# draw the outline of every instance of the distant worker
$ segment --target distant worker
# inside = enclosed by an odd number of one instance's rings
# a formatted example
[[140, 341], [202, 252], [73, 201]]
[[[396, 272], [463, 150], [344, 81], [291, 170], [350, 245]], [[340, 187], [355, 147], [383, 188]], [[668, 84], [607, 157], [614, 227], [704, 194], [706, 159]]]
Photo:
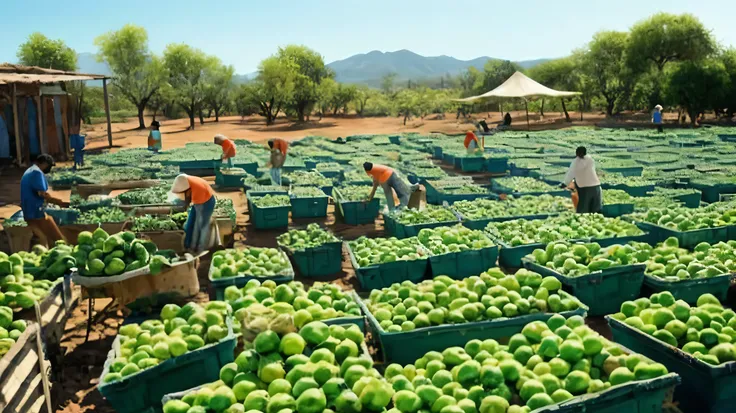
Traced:
[[148, 137], [148, 149], [153, 151], [154, 153], [158, 153], [158, 151], [162, 149], [162, 136], [160, 130], [160, 123], [155, 120], [151, 122], [150, 129]]
[[177, 194], [184, 194], [185, 198], [185, 210], [191, 204], [188, 213], [188, 217], [184, 227], [185, 233], [184, 245], [186, 249], [195, 252], [200, 252], [206, 250], [210, 245], [210, 238], [212, 230], [212, 223], [211, 219], [215, 208], [216, 198], [210, 184], [202, 178], [185, 174], [180, 174], [175, 179], [172, 187], [171, 192]]
[[662, 124], [663, 120], [663, 116], [662, 111], [663, 109], [661, 105], [656, 105], [654, 109], [654, 111], [652, 115], [652, 121], [654, 125], [656, 125], [658, 132], [661, 133], [663, 132], [663, 128]]
[[471, 131], [467, 131], [464, 141], [464, 145], [466, 149], [468, 154], [471, 154], [479, 151], [483, 151], [480, 143], [475, 133]]
[[405, 183], [393, 169], [387, 166], [366, 162], [363, 164], [365, 172], [373, 179], [373, 187], [368, 197], [365, 202], [370, 202], [374, 197], [378, 186], [382, 187], [386, 200], [389, 211], [392, 211], [396, 209], [393, 193], [395, 192], [399, 202], [399, 208], [407, 207], [412, 191], [419, 187], [415, 185], [410, 186]]
[[39, 240], [39, 243], [51, 248], [57, 240], [64, 240], [64, 237], [54, 220], [45, 213], [45, 204], [49, 203], [65, 207], [69, 204], [48, 194], [48, 184], [45, 175], [50, 172], [55, 163], [54, 159], [49, 154], [41, 154], [36, 159], [33, 166], [29, 167], [24, 173], [20, 182], [21, 207], [24, 219], [27, 223], [28, 227]]
[[491, 131], [485, 119], [483, 119], [478, 122], [479, 132], [482, 134], [489, 134], [492, 132]]
[[572, 162], [569, 169], [564, 178], [564, 182], [562, 186], [567, 187], [573, 180], [575, 183], [575, 187], [578, 197], [578, 201], [576, 209], [576, 213], [599, 213], [602, 208], [602, 192], [600, 182], [596, 172], [594, 160], [588, 155], [585, 147], [580, 146], [576, 150], [576, 157]]
[[510, 127], [512, 123], [512, 118], [509, 112], [507, 112], [504, 117], [503, 124], [503, 126], [508, 127]]
[[269, 164], [271, 168], [270, 172], [272, 183], [275, 185], [282, 185], [281, 171], [286, 159], [288, 148], [288, 141], [278, 138], [268, 140], [268, 145], [271, 151], [271, 156]]
[[217, 134], [214, 138], [214, 143], [222, 147], [222, 151], [221, 162], [227, 161], [229, 167], [233, 167], [233, 159], [236, 155], [236, 146], [234, 142], [223, 135]]

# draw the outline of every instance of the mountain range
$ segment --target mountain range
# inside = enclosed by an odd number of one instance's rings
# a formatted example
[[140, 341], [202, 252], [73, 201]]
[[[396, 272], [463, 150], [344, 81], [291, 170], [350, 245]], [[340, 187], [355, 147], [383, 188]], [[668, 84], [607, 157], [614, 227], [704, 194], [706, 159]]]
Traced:
[[[481, 70], [487, 61], [495, 59], [487, 56], [480, 57], [470, 60], [460, 60], [446, 55], [429, 57], [420, 55], [408, 50], [401, 50], [393, 52], [372, 51], [364, 54], [357, 54], [342, 60], [332, 62], [326, 65], [335, 72], [337, 81], [347, 83], [364, 84], [374, 87], [380, 86], [381, 79], [387, 74], [392, 73], [396, 75], [395, 81], [403, 81], [410, 80], [415, 81], [442, 77], [447, 75], [455, 76], [470, 67], [474, 67]], [[78, 58], [79, 72], [110, 75], [111, 71], [105, 63], [97, 62], [95, 55], [91, 53], [79, 53]], [[550, 59], [536, 59], [514, 62], [526, 69], [532, 67]], [[255, 73], [236, 75], [235, 81], [240, 84], [255, 77]]]

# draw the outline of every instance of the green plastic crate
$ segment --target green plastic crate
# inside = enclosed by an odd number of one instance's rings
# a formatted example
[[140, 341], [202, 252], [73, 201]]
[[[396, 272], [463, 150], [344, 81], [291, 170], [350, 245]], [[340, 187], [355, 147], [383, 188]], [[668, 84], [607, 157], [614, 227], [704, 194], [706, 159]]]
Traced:
[[245, 172], [251, 175], [255, 176], [257, 175], [258, 167], [258, 163], [256, 162], [245, 162], [241, 163], [236, 160], [238, 159], [235, 159], [232, 166], [243, 169]]
[[493, 174], [505, 174], [508, 169], [508, 158], [488, 158], [485, 167], [486, 171]]
[[677, 299], [681, 299], [691, 305], [695, 305], [699, 297], [703, 294], [710, 293], [717, 297], [720, 301], [725, 302], [727, 297], [732, 278], [732, 274], [726, 274], [719, 276], [710, 278], [692, 279], [673, 282], [664, 280], [646, 274], [643, 281], [643, 287], [642, 291], [644, 296], [648, 296], [654, 293], [665, 291], [669, 291]]
[[435, 159], [442, 160], [443, 158], [443, 148], [440, 146], [435, 146], [432, 148], [433, 152], [432, 151], [434, 160]]
[[[208, 274], [209, 281], [211, 286], [209, 295], [211, 300], [224, 300], [224, 292], [227, 287], [231, 286], [235, 286], [242, 289], [251, 279], [256, 279], [262, 282], [267, 280], [271, 280], [278, 284], [286, 283], [294, 280], [294, 270], [289, 261], [289, 267], [281, 273], [273, 276], [256, 276], [248, 274], [245, 274], [232, 277], [213, 279], [212, 276], [213, 268], [211, 263]], [[281, 251], [285, 258], [288, 260], [285, 252]]]
[[542, 219], [546, 219], [552, 216], [559, 215], [557, 214], [532, 215], [528, 216], [517, 216], [499, 217], [489, 218], [474, 220], [465, 220], [459, 212], [457, 213], [460, 217], [463, 225], [468, 228], [478, 230], [484, 230], [489, 223], [494, 222], [503, 222], [512, 220], [523, 219], [529, 220]]
[[228, 188], [240, 188], [244, 187], [243, 180], [247, 175], [242, 175], [222, 174], [220, 169], [215, 169], [215, 182], [219, 187]]
[[256, 229], [269, 229], [284, 228], [288, 227], [290, 206], [258, 207], [256, 205], [252, 205], [252, 209], [250, 213], [253, 224]]
[[410, 281], [416, 283], [421, 282], [427, 274], [429, 263], [427, 258], [423, 258], [412, 261], [397, 261], [380, 264], [372, 265], [365, 267], [360, 267], [347, 241], [345, 245], [349, 255], [350, 260], [360, 285], [363, 290], [369, 290], [385, 288], [395, 283], [400, 283], [404, 281]]
[[694, 193], [690, 194], [682, 195], [673, 198], [680, 202], [682, 202], [683, 206], [690, 208], [698, 208], [700, 205], [702, 194], [698, 193]]
[[680, 377], [673, 373], [660, 377], [642, 381], [636, 381], [614, 386], [601, 392], [579, 396], [558, 404], [540, 408], [530, 413], [580, 413], [584, 412], [597, 413], [662, 413], [665, 400], [674, 387], [680, 383]]
[[456, 158], [456, 161], [459, 161], [459, 169], [463, 172], [479, 172], [484, 170], [486, 166], [486, 161], [484, 157], [477, 156], [475, 157], [460, 157]]
[[474, 275], [478, 275], [489, 269], [497, 266], [498, 250], [498, 246], [494, 246], [477, 250], [468, 250], [452, 253], [448, 253], [440, 255], [433, 255], [429, 257], [430, 267], [432, 276], [446, 275], [454, 279], [462, 279]]
[[612, 331], [614, 341], [621, 344], [630, 349], [666, 366], [670, 372], [674, 372], [681, 377], [682, 385], [675, 389], [674, 398], [686, 412], [733, 413], [736, 405], [736, 362], [729, 362], [716, 367], [701, 361], [678, 349], [652, 337], [608, 316], [606, 318]]
[[522, 260], [525, 268], [545, 276], [553, 276], [559, 280], [568, 291], [589, 307], [589, 315], [596, 316], [610, 314], [618, 312], [622, 303], [628, 300], [633, 300], [639, 297], [646, 268], [646, 264], [638, 264], [614, 267], [584, 275], [576, 277], [569, 277], [549, 268], [533, 262], [526, 258]]
[[321, 277], [338, 273], [342, 270], [342, 241], [327, 243], [320, 246], [295, 251], [285, 246], [279, 246], [292, 257], [298, 271], [301, 276], [310, 278], [313, 277]]
[[252, 209], [252, 199], [263, 196], [268, 195], [288, 195], [288, 190], [285, 188], [278, 190], [272, 190], [266, 191], [254, 189], [246, 191], [247, 209], [249, 213]]
[[[207, 383], [218, 380], [220, 370], [225, 364], [233, 362], [236, 339], [232, 332], [231, 326], [228, 326], [229, 335], [218, 343], [208, 345], [201, 348], [167, 360], [154, 367], [147, 369], [116, 382], [108, 383], [102, 383], [102, 375], [99, 381], [98, 390], [118, 413], [152, 413], [162, 411], [162, 398], [167, 394], [186, 390]], [[113, 347], [109, 353], [103, 369], [103, 376], [108, 372], [112, 363], [119, 356], [120, 336], [116, 336]]]
[[[378, 337], [385, 362], [404, 364], [413, 363], [429, 351], [440, 351], [453, 346], [463, 346], [472, 339], [478, 339], [482, 340], [491, 338], [498, 339], [508, 337], [520, 332], [525, 325], [533, 321], [539, 320], [546, 321], [555, 313], [538, 313], [517, 317], [459, 324], [451, 324], [419, 328], [411, 331], [390, 333], [384, 331], [374, 316], [368, 309], [366, 304], [361, 300], [359, 304], [368, 321], [369, 328], [372, 330], [374, 337]], [[566, 317], [576, 315], [585, 316], [587, 309], [582, 302], [577, 310], [560, 313]], [[564, 292], [561, 292], [564, 298], [575, 298]]]
[[606, 204], [602, 206], [601, 212], [604, 216], [613, 218], [618, 217], [635, 212], [634, 211], [634, 204]]
[[546, 244], [538, 243], [529, 244], [512, 247], [499, 240], [493, 240], [499, 247], [498, 263], [500, 267], [507, 268], [522, 268], [522, 259], [526, 256], [530, 254], [536, 249], [545, 248]]
[[291, 198], [291, 212], [292, 218], [305, 218], [326, 217], [329, 197], [325, 196], [324, 197], [304, 198]]
[[485, 193], [459, 194], [448, 194], [441, 191], [437, 191], [437, 195], [434, 201], [436, 202], [430, 202], [428, 197], [428, 203], [442, 205], [446, 202], [449, 206], [459, 201], [466, 200], [472, 201], [472, 200], [484, 198], [485, 199], [497, 199], [497, 195], [490, 193], [491, 192]]
[[458, 221], [460, 220], [409, 225], [402, 224], [398, 222], [388, 214], [383, 214], [384, 222], [384, 228], [387, 236], [392, 236], [400, 239], [417, 236], [420, 230], [435, 228], [443, 226], [452, 226], [460, 222]]
[[679, 245], [682, 248], [691, 249], [701, 242], [706, 242], [712, 244], [721, 241], [729, 241], [729, 228], [728, 226], [687, 231], [678, 231], [645, 222], [635, 222], [641, 229], [649, 232], [651, 241], [656, 243], [663, 241], [670, 237], [674, 237], [678, 239]]
[[609, 168], [605, 168], [604, 166], [603, 171], [610, 173], [618, 173], [626, 177], [642, 176], [643, 171], [643, 167], [631, 167]]
[[443, 162], [452, 166], [454, 166], [454, 162], [455, 156], [451, 154], [447, 153], [443, 153]]
[[340, 200], [339, 189], [334, 189], [336, 201], [337, 201], [337, 209], [343, 218], [345, 224], [352, 225], [373, 224], [378, 215], [380, 207], [380, 203], [378, 199], [374, 197], [370, 202], [366, 203], [359, 201], [344, 201]]
[[654, 191], [656, 185], [632, 186], [621, 184], [616, 185], [608, 184], [603, 183], [601, 186], [604, 190], [609, 189], [617, 189], [622, 190], [626, 192], [630, 195], [636, 197], [645, 197], [650, 192]]
[[725, 194], [736, 193], [736, 185], [732, 184], [722, 184], [710, 185], [690, 182], [689, 187], [699, 190], [702, 194], [702, 200], [705, 202], [710, 203], [719, 202], [721, 194]]

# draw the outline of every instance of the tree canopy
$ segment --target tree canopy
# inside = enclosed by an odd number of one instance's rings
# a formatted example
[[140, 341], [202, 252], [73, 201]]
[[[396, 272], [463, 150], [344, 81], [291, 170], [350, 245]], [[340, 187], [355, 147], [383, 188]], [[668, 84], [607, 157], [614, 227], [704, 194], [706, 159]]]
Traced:
[[75, 71], [77, 67], [77, 55], [75, 51], [69, 47], [61, 40], [53, 40], [38, 32], [35, 32], [30, 35], [25, 43], [21, 44], [18, 49], [17, 54], [18, 59], [21, 64], [31, 66], [36, 66], [48, 69], [52, 69], [68, 71]]

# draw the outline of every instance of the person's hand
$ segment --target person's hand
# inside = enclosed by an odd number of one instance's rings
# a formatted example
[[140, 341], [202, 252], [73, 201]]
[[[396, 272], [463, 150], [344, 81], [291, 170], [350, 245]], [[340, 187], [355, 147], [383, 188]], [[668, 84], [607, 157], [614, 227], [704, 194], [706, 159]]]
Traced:
[[566, 183], [561, 183], [560, 182], [559, 187], [563, 189], [568, 189], [568, 185], [564, 184]]

